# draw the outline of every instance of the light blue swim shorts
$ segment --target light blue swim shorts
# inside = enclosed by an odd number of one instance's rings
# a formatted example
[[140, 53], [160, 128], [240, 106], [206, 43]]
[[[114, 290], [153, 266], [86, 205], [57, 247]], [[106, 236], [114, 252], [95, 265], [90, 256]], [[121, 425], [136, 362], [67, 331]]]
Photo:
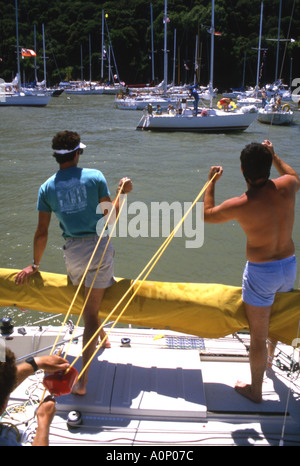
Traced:
[[244, 270], [242, 290], [242, 298], [245, 303], [255, 306], [269, 306], [273, 304], [276, 292], [287, 292], [293, 290], [296, 277], [297, 267], [297, 261], [295, 255], [281, 260], [259, 263], [247, 262]]
[[[81, 281], [91, 257], [100, 238], [96, 235], [79, 238], [67, 238], [63, 247], [64, 253], [64, 258], [68, 275], [75, 286], [79, 285]], [[102, 288], [107, 288], [113, 285], [116, 281], [114, 278], [114, 249], [110, 241], [105, 252], [105, 255], [103, 256], [109, 237], [107, 236], [102, 238], [90, 265], [83, 284], [87, 287]], [[98, 266], [101, 261], [101, 264], [94, 283], [93, 282]]]

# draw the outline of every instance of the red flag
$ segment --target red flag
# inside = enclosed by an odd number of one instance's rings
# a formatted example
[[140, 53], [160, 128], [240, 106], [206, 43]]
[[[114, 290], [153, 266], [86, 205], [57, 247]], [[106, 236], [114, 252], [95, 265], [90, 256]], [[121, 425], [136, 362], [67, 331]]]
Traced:
[[22, 57], [31, 57], [36, 56], [36, 55], [35, 51], [34, 51], [30, 49], [26, 49], [22, 48], [21, 53]]

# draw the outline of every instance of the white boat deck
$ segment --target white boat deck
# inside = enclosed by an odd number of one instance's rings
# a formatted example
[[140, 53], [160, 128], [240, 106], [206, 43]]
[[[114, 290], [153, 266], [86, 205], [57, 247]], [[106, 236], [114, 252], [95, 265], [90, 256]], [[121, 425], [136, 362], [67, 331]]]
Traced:
[[[257, 404], [245, 399], [233, 390], [236, 380], [249, 380], [249, 364], [247, 354], [248, 336], [228, 337], [216, 340], [208, 340], [167, 331], [136, 329], [113, 329], [109, 336], [112, 348], [100, 350], [91, 364], [87, 395], [83, 396], [68, 395], [57, 398], [57, 412], [51, 426], [50, 445], [74, 445], [137, 446], [154, 445], [171, 447], [205, 445], [280, 445], [300, 445], [300, 408], [299, 404], [300, 384], [297, 380], [300, 371], [291, 374], [278, 368], [268, 372], [264, 382], [263, 403]], [[30, 418], [35, 407], [30, 404], [43, 395], [43, 373], [29, 377], [13, 394], [10, 403], [12, 410], [9, 417], [23, 422], [25, 417]], [[71, 362], [81, 351], [82, 346], [80, 337], [69, 346], [67, 359]], [[24, 445], [29, 443], [36, 425], [34, 418], [27, 426], [20, 425], [20, 429], [24, 428]], [[78, 425], [68, 424], [68, 418], [73, 420], [74, 412], [79, 413], [82, 422]], [[286, 351], [292, 348], [283, 346], [281, 360], [285, 364], [289, 362]], [[124, 336], [130, 338], [130, 346], [123, 346], [121, 340]], [[81, 372], [81, 358], [74, 365]], [[18, 407], [29, 401], [24, 411]]]

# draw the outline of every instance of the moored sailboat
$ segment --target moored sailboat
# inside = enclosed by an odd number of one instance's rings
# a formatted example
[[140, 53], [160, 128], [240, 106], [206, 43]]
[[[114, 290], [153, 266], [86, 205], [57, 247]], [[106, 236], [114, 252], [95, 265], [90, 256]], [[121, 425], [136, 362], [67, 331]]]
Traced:
[[16, 29], [17, 55], [17, 75], [12, 83], [8, 83], [2, 82], [0, 86], [0, 106], [32, 106], [43, 107], [47, 105], [51, 98], [51, 92], [46, 91], [42, 90], [29, 90], [21, 87], [20, 76], [20, 48], [19, 44], [18, 21], [18, 7], [17, 0], [15, 0]]
[[[214, 0], [212, 0], [212, 6], [211, 27], [210, 31], [211, 35], [211, 56], [210, 79], [209, 88], [211, 99], [210, 108], [198, 112], [196, 107], [193, 113], [190, 109], [179, 109], [178, 111], [167, 114], [159, 115], [151, 113], [144, 114], [137, 126], [137, 130], [145, 130], [177, 132], [178, 131], [201, 132], [218, 132], [241, 131], [247, 129], [252, 122], [257, 118], [257, 109], [254, 107], [247, 107], [230, 111], [221, 110], [212, 108], [213, 88], [214, 34]], [[165, 44], [165, 57], [167, 52]]]
[[22, 106], [41, 107], [45, 107], [49, 102], [51, 98], [53, 90], [52, 92], [44, 91], [45, 90], [20, 88], [18, 85], [19, 80], [18, 75], [12, 83], [6, 83], [4, 82], [0, 84], [0, 106]]
[[288, 104], [284, 104], [284, 105], [277, 108], [275, 104], [269, 103], [263, 108], [259, 109], [257, 119], [259, 122], [274, 125], [290, 125], [293, 121], [294, 113]]

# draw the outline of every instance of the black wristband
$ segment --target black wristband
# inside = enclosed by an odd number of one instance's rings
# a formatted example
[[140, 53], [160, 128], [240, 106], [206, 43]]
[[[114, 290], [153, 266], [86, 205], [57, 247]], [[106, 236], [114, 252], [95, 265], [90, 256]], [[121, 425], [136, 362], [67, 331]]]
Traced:
[[25, 362], [29, 364], [33, 367], [34, 371], [34, 372], [38, 371], [38, 367], [33, 357], [31, 357], [25, 360]]

